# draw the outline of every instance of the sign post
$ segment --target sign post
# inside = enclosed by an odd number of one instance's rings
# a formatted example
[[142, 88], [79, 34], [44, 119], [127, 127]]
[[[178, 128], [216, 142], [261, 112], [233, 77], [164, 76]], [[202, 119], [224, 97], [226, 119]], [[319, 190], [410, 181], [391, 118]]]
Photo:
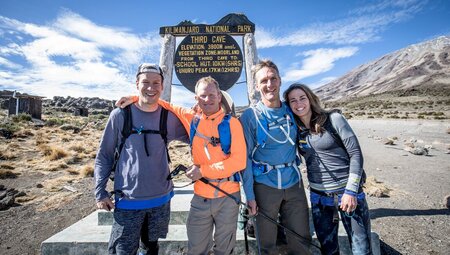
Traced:
[[[177, 77], [184, 86], [194, 93], [196, 81], [204, 76], [210, 76], [217, 80], [221, 89], [225, 91], [229, 89], [236, 83], [240, 76], [245, 62], [245, 66], [249, 103], [254, 104], [259, 101], [260, 96], [254, 88], [254, 82], [251, 73], [251, 68], [257, 61], [257, 57], [256, 46], [253, 34], [255, 30], [254, 24], [248, 20], [246, 16], [242, 14], [228, 14], [218, 22], [212, 25], [202, 24], [194, 24], [189, 21], [184, 21], [176, 26], [160, 27], [160, 35], [164, 37], [160, 59], [160, 64], [165, 73], [164, 86], [164, 90], [162, 96], [164, 100], [170, 101], [172, 78], [174, 67]], [[232, 36], [243, 36], [244, 56], [239, 45]], [[175, 51], [176, 42], [174, 37], [185, 36]]]

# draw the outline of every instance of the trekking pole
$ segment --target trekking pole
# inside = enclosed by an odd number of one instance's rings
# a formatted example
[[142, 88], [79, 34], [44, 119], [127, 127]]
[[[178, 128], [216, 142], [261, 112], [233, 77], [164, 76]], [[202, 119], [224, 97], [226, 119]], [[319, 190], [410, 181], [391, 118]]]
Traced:
[[249, 251], [248, 238], [247, 233], [245, 227], [244, 228], [244, 239], [245, 245], [246, 255], [250, 255]]
[[261, 254], [261, 250], [259, 241], [259, 239], [260, 241], [258, 228], [256, 222], [256, 217], [254, 217], [252, 218], [254, 226], [255, 236], [257, 243], [258, 253], [259, 255]]
[[[300, 235], [294, 231], [289, 228], [286, 227], [279, 223], [275, 220], [270, 217], [266, 214], [262, 212], [258, 212], [258, 213], [272, 223], [282, 228], [289, 233], [298, 238], [299, 241], [305, 244], [310, 245], [322, 251], [321, 247], [308, 240], [308, 239]], [[210, 185], [211, 186], [224, 194], [235, 201], [238, 205], [243, 205], [245, 208], [250, 209], [247, 205], [240, 201], [240, 199], [236, 197], [225, 191], [216, 185], [213, 184], [203, 177], [202, 176], [199, 180], [206, 184]], [[255, 226], [256, 228], [256, 223]]]

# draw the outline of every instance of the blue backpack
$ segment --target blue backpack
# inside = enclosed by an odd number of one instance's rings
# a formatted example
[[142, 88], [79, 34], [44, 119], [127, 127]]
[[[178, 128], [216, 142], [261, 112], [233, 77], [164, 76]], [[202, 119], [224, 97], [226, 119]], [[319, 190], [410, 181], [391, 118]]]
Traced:
[[[220, 144], [222, 150], [226, 155], [230, 155], [231, 143], [231, 133], [230, 124], [231, 114], [227, 113], [224, 117], [221, 122], [218, 126], [219, 137], [207, 137], [211, 140], [209, 142], [214, 146]], [[193, 140], [197, 133], [197, 128], [200, 121], [199, 117], [195, 116], [191, 122], [190, 127], [190, 135], [189, 133], [190, 141], [190, 146], [192, 150], [192, 146]], [[239, 172], [233, 174], [231, 180], [237, 182], [241, 181], [241, 178]]]
[[[267, 163], [254, 160], [253, 156], [256, 151], [260, 148], [264, 148], [268, 139], [277, 140], [269, 136], [266, 130], [269, 130], [270, 127], [274, 125], [279, 125], [281, 121], [286, 121], [287, 126], [288, 130], [294, 123], [294, 119], [293, 114], [285, 104], [281, 106], [286, 108], [286, 114], [283, 118], [271, 123], [267, 119], [261, 111], [256, 107], [252, 107], [252, 110], [255, 116], [256, 126], [256, 145], [251, 153], [252, 159], [253, 174], [256, 176], [266, 173], [272, 169], [282, 167], [288, 166], [292, 166], [300, 164], [300, 160], [297, 156], [294, 162], [287, 162], [283, 164], [274, 166], [269, 166]], [[290, 141], [294, 146], [295, 142], [285, 133], [286, 135], [286, 139]]]

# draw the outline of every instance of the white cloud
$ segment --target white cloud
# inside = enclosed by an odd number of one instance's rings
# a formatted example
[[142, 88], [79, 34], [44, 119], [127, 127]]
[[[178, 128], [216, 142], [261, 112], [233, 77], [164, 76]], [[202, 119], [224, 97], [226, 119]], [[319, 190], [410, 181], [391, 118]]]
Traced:
[[281, 34], [277, 31], [270, 31], [263, 27], [257, 27], [255, 35], [259, 48], [267, 48], [279, 46], [301, 46], [322, 43], [342, 45], [364, 43], [379, 40], [379, 36], [380, 32], [386, 29], [388, 25], [406, 20], [422, 9], [425, 1], [411, 0], [393, 2], [389, 1], [353, 10], [347, 18], [327, 23], [318, 22], [296, 30], [294, 32], [286, 34]]
[[134, 92], [134, 71], [141, 62], [158, 62], [161, 36], [148, 34], [138, 35], [130, 32], [123, 28], [117, 28], [98, 25], [79, 15], [69, 11], [63, 11], [55, 21], [43, 26], [24, 22], [0, 16], [0, 31], [6, 42], [10, 41], [14, 42], [0, 46], [0, 65], [5, 67], [0, 76], [0, 84], [7, 89], [17, 89], [24, 92], [48, 97], [59, 96], [96, 96], [105, 98], [114, 99]]
[[328, 83], [329, 83], [338, 78], [339, 77], [330, 76], [329, 77], [325, 77], [318, 81], [310, 84], [308, 84], [311, 89], [317, 88]]
[[358, 47], [344, 47], [335, 49], [323, 48], [307, 51], [300, 54], [306, 57], [302, 62], [300, 68], [298, 64], [294, 64], [291, 69], [286, 72], [282, 79], [285, 81], [295, 81], [331, 70], [334, 66], [336, 61], [340, 59], [352, 56], [358, 51]]
[[0, 58], [0, 66], [2, 66], [3, 64], [3, 66], [8, 68], [15, 69], [21, 68], [21, 65], [14, 63], [5, 58], [1, 57]]
[[174, 104], [179, 105], [185, 107], [191, 107], [194, 105], [195, 101], [194, 96], [196, 95], [190, 91], [183, 87], [179, 86], [172, 86], [172, 91], [171, 100]]

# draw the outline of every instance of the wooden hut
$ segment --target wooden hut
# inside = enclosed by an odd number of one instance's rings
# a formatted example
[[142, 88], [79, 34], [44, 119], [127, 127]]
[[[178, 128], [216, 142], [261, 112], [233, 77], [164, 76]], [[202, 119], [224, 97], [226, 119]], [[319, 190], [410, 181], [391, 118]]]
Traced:
[[29, 95], [27, 94], [21, 94], [17, 93], [14, 95], [13, 93], [9, 98], [9, 110], [8, 114], [10, 115], [14, 115], [22, 113], [30, 114], [32, 118], [41, 119], [42, 113], [42, 99], [46, 97]]

